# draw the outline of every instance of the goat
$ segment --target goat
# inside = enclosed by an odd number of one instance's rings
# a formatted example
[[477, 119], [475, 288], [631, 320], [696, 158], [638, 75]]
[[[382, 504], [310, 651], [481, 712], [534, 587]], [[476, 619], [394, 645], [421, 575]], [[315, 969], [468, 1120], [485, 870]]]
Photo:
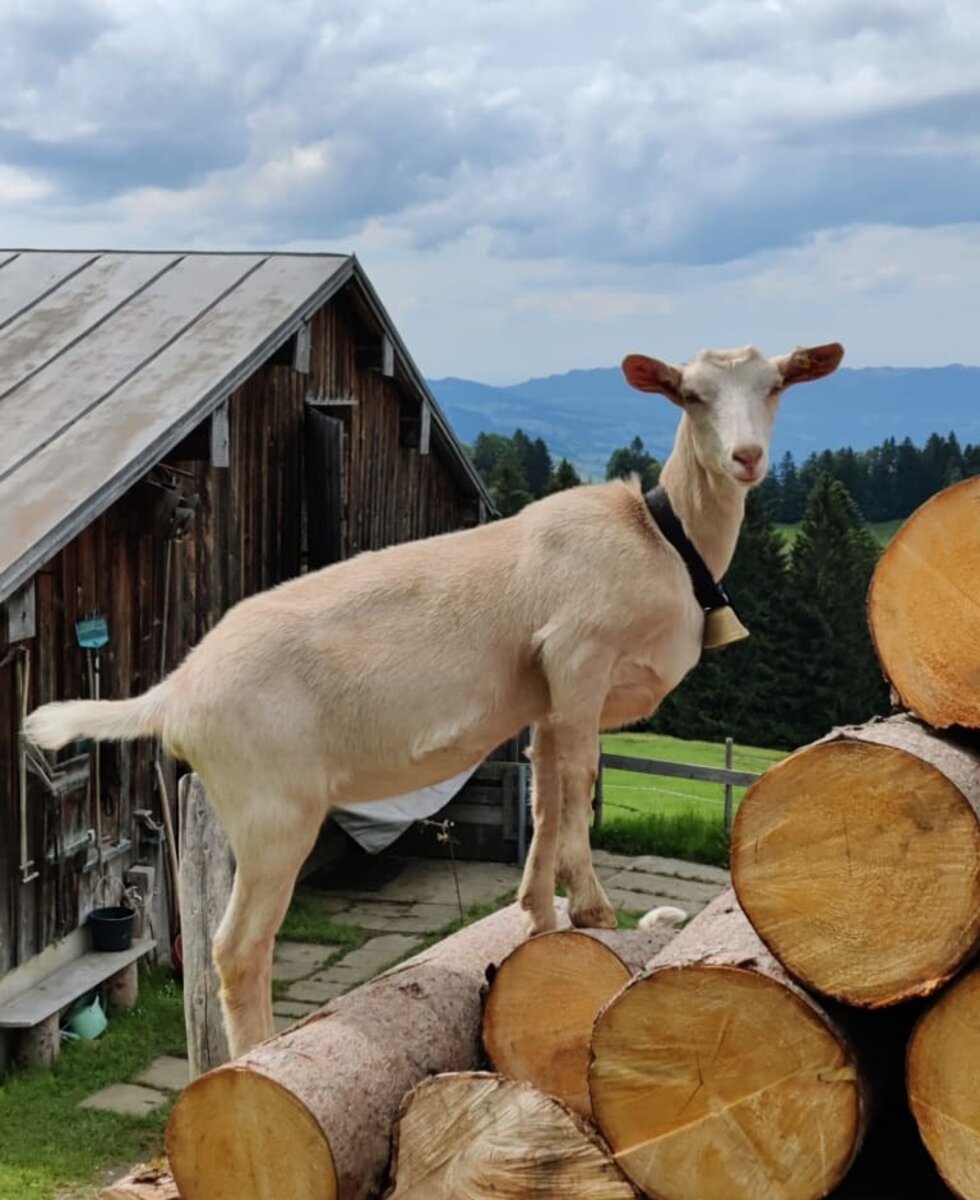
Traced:
[[[381, 799], [436, 783], [464, 771], [525, 725], [533, 725], [533, 836], [519, 894], [531, 935], [555, 927], [555, 878], [567, 885], [572, 922], [580, 927], [614, 927], [617, 919], [592, 867], [588, 828], [601, 729], [621, 726], [650, 714], [700, 658], [704, 620], [683, 561], [658, 531], [635, 479], [581, 487], [545, 497], [509, 519], [357, 556], [248, 598], [234, 606], [165, 680], [135, 699], [49, 703], [27, 717], [25, 735], [43, 748], [57, 748], [76, 738], [119, 739], [160, 736], [167, 750], [199, 772], [237, 860], [232, 896], [213, 945], [231, 1053], [236, 1056], [273, 1033], [270, 978], [273, 944], [297, 875], [331, 806]], [[683, 369], [634, 354], [622, 366], [632, 387], [664, 395], [684, 411], [661, 478], [676, 511], [715, 579], [724, 574], [735, 548], [747, 490], [764, 478], [772, 422], [784, 387], [833, 372], [844, 350], [834, 343], [770, 360], [755, 349], [700, 353]]]

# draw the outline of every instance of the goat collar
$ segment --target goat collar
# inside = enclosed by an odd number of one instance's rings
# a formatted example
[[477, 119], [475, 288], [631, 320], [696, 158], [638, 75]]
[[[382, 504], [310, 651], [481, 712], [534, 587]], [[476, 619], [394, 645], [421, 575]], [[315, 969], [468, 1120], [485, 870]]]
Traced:
[[701, 556], [687, 535], [681, 521], [673, 509], [665, 489], [659, 485], [645, 494], [644, 498], [652, 518], [665, 538], [684, 560], [697, 601], [706, 614], [702, 645], [707, 649], [719, 648], [750, 636], [730, 606], [729, 598], [721, 583], [715, 580]]

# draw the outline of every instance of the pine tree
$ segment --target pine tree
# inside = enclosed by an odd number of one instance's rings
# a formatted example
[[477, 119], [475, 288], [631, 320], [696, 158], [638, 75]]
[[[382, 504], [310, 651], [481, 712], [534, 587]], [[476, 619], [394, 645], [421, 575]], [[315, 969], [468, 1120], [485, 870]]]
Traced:
[[786, 697], [793, 691], [794, 681], [785, 668], [785, 647], [791, 635], [786, 618], [788, 586], [784, 540], [774, 524], [764, 495], [754, 490], [747, 499], [746, 515], [736, 552], [725, 581], [734, 609], [751, 633], [747, 640], [719, 651], [705, 652], [697, 666], [663, 703], [651, 727], [680, 737], [718, 740], [730, 735], [743, 744], [787, 748], [797, 744], [795, 728], [786, 719]]
[[554, 473], [553, 462], [547, 446], [543, 439], [539, 437], [529, 443], [525, 467], [526, 476], [529, 489], [536, 498], [540, 498], [548, 492]]
[[626, 478], [635, 473], [640, 478], [643, 489], [647, 491], [657, 485], [660, 473], [660, 464], [645, 448], [641, 438], [636, 435], [628, 447], [622, 447], [614, 451], [607, 463], [606, 480]]
[[859, 722], [887, 708], [887, 692], [868, 629], [865, 609], [867, 590], [880, 549], [843, 484], [826, 474], [819, 476], [808, 499], [805, 517], [791, 554], [787, 614], [792, 636], [784, 648], [786, 668], [795, 685], [786, 701], [797, 744], [812, 741], [837, 724]]
[[533, 497], [530, 492], [515, 450], [512, 444], [508, 444], [507, 450], [498, 457], [494, 470], [490, 486], [495, 505], [502, 516], [507, 517], [515, 514], [532, 501]]
[[553, 478], [549, 488], [549, 492], [556, 492], [580, 485], [582, 481], [572, 464], [563, 457], [555, 470]]
[[481, 432], [476, 438], [471, 453], [471, 458], [475, 466], [487, 484], [491, 483], [499, 458], [511, 448], [511, 440], [502, 434]]
[[805, 502], [805, 494], [801, 486], [798, 471], [792, 453], [787, 451], [781, 459], [778, 470], [781, 498], [781, 505], [777, 516], [781, 522], [793, 524], [802, 519]]

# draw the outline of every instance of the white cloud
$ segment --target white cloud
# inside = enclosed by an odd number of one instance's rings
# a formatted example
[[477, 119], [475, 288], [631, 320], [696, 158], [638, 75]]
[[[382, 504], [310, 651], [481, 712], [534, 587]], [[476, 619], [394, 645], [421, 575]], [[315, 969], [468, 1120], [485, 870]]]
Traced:
[[52, 188], [49, 182], [32, 173], [0, 165], [0, 205], [25, 203], [37, 201], [51, 194]]
[[[472, 372], [506, 370], [501, 346], [479, 358], [495, 331], [559, 368], [563, 335], [565, 356], [603, 353], [617, 322], [652, 325], [687, 343], [701, 320], [727, 329], [720, 297], [764, 328], [781, 328], [800, 261], [819, 262], [828, 303], [859, 305], [863, 296], [915, 305], [916, 289], [931, 288], [944, 297], [973, 296], [968, 269], [979, 177], [980, 9], [970, 0], [820, 0], [620, 0], [613, 9], [587, 0], [334, 0], [283, 0], [275, 5], [233, 0], [79, 0], [68, 9], [58, 0], [0, 0], [0, 195], [8, 239], [63, 245], [89, 233], [105, 244], [228, 246], [309, 244], [359, 250], [387, 276], [412, 314], [440, 313], [432, 371], [468, 345]], [[932, 266], [912, 252], [924, 242], [961, 247]], [[949, 344], [949, 332], [919, 324], [917, 336], [934, 347]], [[920, 352], [896, 333], [891, 359]], [[461, 328], [469, 313], [481, 333], [473, 339]], [[885, 248], [880, 229], [901, 230]]]

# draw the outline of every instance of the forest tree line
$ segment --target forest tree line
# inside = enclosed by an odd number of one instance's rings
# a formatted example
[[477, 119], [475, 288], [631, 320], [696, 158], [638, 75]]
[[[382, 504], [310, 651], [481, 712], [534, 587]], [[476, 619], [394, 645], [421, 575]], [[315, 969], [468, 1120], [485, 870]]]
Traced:
[[909, 437], [901, 441], [889, 438], [865, 451], [848, 448], [812, 454], [799, 466], [788, 451], [772, 469], [761, 488], [776, 522], [795, 523], [802, 519], [809, 495], [818, 477], [825, 474], [840, 481], [847, 489], [867, 521], [876, 522], [905, 518], [936, 492], [960, 480], [980, 474], [980, 445], [961, 445], [952, 431], [945, 437], [933, 432], [922, 447], [915, 446]]
[[[954, 433], [945, 438], [934, 433], [921, 448], [891, 438], [868, 451], [828, 451], [809, 457], [799, 468], [787, 454], [762, 486], [750, 494], [739, 544], [725, 581], [735, 609], [751, 635], [746, 641], [706, 655], [643, 727], [683, 738], [718, 740], [730, 735], [742, 744], [787, 749], [813, 741], [840, 723], [856, 723], [888, 710], [888, 692], [869, 635], [865, 610], [867, 590], [881, 548], [866, 522], [906, 517], [929, 496], [961, 478], [980, 474], [980, 446], [960, 447]], [[581, 482], [568, 462], [553, 465], [545, 443], [516, 430], [513, 437], [480, 434], [472, 454], [503, 515], [509, 515], [539, 496]], [[610, 479], [638, 473], [647, 489], [656, 483], [661, 466], [637, 438], [611, 455], [605, 476]], [[791, 546], [776, 525], [802, 522]]]

